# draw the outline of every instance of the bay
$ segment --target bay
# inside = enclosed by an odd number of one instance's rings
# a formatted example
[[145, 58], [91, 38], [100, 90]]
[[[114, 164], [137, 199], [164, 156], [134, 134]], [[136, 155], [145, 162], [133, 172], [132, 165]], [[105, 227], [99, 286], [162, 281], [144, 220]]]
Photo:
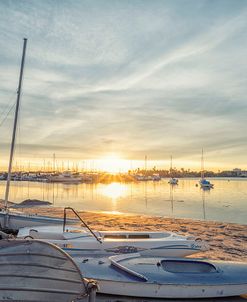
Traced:
[[[101, 183], [85, 184], [71, 184], [16, 181], [11, 183], [10, 200], [18, 203], [26, 199], [36, 199], [45, 201], [49, 201], [55, 206], [63, 207], [70, 206], [78, 210], [111, 212], [116, 214], [121, 213], [141, 214], [159, 216], [179, 218], [189, 218], [205, 220], [211, 220], [247, 224], [246, 212], [247, 210], [247, 179], [243, 178], [211, 178], [210, 180], [214, 185], [214, 189], [208, 190], [202, 190], [198, 185], [199, 179], [193, 178], [184, 178], [179, 180], [179, 184], [175, 186], [168, 185], [168, 179], [164, 179], [156, 182], [151, 181], [145, 182], [115, 183], [105, 184]], [[5, 181], [0, 181], [0, 193], [3, 199], [5, 188]]]

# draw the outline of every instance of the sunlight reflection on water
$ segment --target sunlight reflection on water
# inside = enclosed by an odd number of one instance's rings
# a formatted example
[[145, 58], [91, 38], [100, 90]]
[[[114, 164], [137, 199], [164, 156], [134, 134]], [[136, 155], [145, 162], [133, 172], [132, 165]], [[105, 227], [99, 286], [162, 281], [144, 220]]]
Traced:
[[[223, 221], [242, 223], [247, 224], [246, 218], [247, 200], [247, 179], [227, 179], [210, 179], [214, 184], [214, 189], [203, 191], [197, 185], [199, 179], [180, 179], [178, 186], [170, 186], [167, 179], [163, 179], [158, 182], [117, 183], [105, 184], [69, 184], [71, 185], [31, 182], [12, 182], [10, 196], [10, 201], [20, 202], [26, 199], [38, 199], [52, 202], [56, 206], [71, 206], [79, 210], [98, 211], [102, 211], [116, 213], [125, 213], [142, 214], [162, 216], [188, 218]], [[0, 195], [4, 198], [5, 182], [0, 182]]]

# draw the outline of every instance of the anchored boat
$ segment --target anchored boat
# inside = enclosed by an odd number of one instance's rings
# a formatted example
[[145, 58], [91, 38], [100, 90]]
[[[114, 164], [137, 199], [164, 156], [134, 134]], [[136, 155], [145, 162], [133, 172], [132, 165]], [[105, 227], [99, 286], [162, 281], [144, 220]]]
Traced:
[[214, 187], [214, 183], [213, 185], [208, 179], [207, 181], [205, 178], [204, 172], [205, 174], [204, 165], [204, 157], [203, 150], [202, 148], [201, 163], [201, 179], [199, 181], [200, 187], [203, 189], [210, 189]]
[[172, 159], [172, 155], [171, 157], [170, 172], [171, 177], [168, 182], [170, 185], [177, 185], [178, 183], [178, 179], [173, 176], [174, 172], [173, 174]]

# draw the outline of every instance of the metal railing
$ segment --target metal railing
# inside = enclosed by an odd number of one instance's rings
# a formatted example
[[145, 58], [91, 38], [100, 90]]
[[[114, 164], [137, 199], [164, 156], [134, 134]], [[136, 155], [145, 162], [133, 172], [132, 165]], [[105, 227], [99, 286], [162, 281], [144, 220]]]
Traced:
[[67, 210], [71, 210], [81, 222], [89, 231], [95, 238], [99, 243], [102, 243], [102, 241], [94, 232], [89, 226], [80, 216], [76, 211], [76, 210], [71, 207], [65, 207], [64, 209], [63, 226], [63, 232], [65, 232], [66, 221], [67, 217]]

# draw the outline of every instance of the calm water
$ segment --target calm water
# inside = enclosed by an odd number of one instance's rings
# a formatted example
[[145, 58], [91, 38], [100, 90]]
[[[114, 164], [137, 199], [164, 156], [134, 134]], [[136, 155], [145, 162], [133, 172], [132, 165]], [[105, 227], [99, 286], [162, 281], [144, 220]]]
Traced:
[[[247, 225], [247, 179], [227, 179], [212, 179], [215, 188], [208, 191], [204, 191], [197, 187], [198, 179], [180, 179], [178, 186], [170, 186], [167, 179], [157, 182], [122, 183], [102, 184], [86, 184], [72, 185], [45, 183], [25, 182], [13, 182], [11, 186], [10, 201], [18, 202], [28, 199], [38, 199], [52, 202], [56, 206], [71, 206], [79, 210], [94, 211], [103, 211], [153, 215], [175, 217], [200, 219], [242, 223]], [[0, 195], [4, 198], [5, 182], [0, 182]]]

